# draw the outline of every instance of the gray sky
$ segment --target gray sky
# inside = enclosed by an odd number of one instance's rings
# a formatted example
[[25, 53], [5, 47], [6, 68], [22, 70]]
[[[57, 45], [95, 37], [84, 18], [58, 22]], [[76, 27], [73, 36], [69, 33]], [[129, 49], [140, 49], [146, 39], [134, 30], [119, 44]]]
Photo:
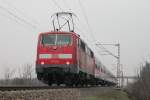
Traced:
[[[124, 67], [124, 71], [126, 75], [134, 75], [136, 70], [141, 62], [143, 62], [146, 57], [150, 56], [150, 44], [149, 46], [150, 40], [150, 5], [149, 7], [150, 1], [148, 0], [81, 0], [85, 10], [91, 27], [93, 31], [94, 36], [97, 42], [106, 43], [121, 43], [121, 62]], [[27, 63], [30, 63], [34, 65], [36, 56], [36, 49], [37, 39], [39, 32], [43, 32], [51, 30], [50, 25], [51, 25], [50, 20], [50, 16], [54, 13], [61, 10], [54, 4], [53, 0], [0, 0], [0, 43], [0, 56], [1, 54], [0, 61], [0, 78], [3, 77], [5, 67], [16, 68], [16, 69]], [[78, 0], [55, 0], [61, 7], [65, 11], [74, 11], [79, 18], [81, 22], [82, 26], [81, 30], [84, 32], [80, 35], [84, 37], [86, 34], [86, 40], [90, 45], [94, 43], [91, 38], [85, 19], [80, 8]], [[109, 70], [111, 70], [114, 74], [114, 65], [117, 61], [112, 57], [108, 56], [103, 57], [103, 56], [99, 58], [101, 58], [101, 62], [105, 64]], [[114, 53], [117, 52], [115, 48], [105, 47]], [[18, 16], [16, 20], [15, 14]]]

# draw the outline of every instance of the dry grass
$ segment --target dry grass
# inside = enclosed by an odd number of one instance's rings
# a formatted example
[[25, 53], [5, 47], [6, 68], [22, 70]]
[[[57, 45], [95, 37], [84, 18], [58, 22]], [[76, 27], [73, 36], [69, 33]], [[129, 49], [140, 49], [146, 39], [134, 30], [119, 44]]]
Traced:
[[129, 100], [128, 95], [124, 92], [121, 90], [116, 90], [112, 88], [96, 88], [98, 89], [94, 89], [90, 91], [90, 90], [86, 92], [85, 90], [84, 93], [81, 93], [83, 97], [83, 100]]

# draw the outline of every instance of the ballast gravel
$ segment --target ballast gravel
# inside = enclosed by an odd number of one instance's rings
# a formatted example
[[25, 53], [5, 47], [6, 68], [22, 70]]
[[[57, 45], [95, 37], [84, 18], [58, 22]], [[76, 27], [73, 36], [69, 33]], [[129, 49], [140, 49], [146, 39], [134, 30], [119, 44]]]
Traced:
[[0, 94], [0, 100], [81, 100], [81, 98], [80, 91], [76, 89], [49, 89], [45, 90], [32, 90], [16, 91], [1, 91]]

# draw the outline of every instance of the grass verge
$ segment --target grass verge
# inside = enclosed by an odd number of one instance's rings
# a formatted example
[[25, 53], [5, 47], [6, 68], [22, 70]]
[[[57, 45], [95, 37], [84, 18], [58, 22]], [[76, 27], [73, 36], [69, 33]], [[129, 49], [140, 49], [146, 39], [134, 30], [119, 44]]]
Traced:
[[98, 93], [95, 95], [85, 96], [83, 100], [129, 100], [128, 95], [124, 92], [120, 90], [112, 90], [102, 93], [98, 94]]

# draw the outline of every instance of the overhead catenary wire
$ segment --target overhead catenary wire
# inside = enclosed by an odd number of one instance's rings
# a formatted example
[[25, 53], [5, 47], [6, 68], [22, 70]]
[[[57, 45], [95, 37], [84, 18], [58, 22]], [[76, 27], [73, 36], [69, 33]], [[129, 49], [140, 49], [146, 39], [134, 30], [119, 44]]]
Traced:
[[[2, 14], [0, 15], [3, 16], [4, 16], [13, 21], [17, 23], [18, 24], [23, 25], [21, 26], [27, 27], [27, 25], [29, 30], [29, 28], [32, 29], [40, 31], [39, 30], [36, 26], [35, 26], [27, 22], [23, 19], [19, 17], [12, 12], [10, 11], [6, 8], [0, 5], [0, 9], [6, 12], [9, 16]], [[9, 17], [10, 16], [12, 17]]]
[[89, 31], [90, 34], [92, 38], [93, 42], [97, 40], [95, 38], [93, 32], [93, 31], [89, 23], [89, 22], [86, 12], [82, 3], [80, 0], [78, 0], [81, 10], [87, 24]]
[[52, 1], [55, 6], [56, 4], [56, 6], [59, 10], [63, 12], [64, 11], [62, 7], [54, 0], [50, 0]]
[[69, 12], [70, 10], [71, 12], [71, 7], [70, 6], [66, 0], [62, 0], [65, 2], [63, 2], [66, 6]]
[[[41, 30], [39, 26], [38, 28], [39, 24], [40, 23], [36, 20], [32, 18], [17, 8], [12, 4], [11, 3], [6, 1], [7, 0], [2, 0], [6, 2], [3, 3], [6, 3], [9, 7], [9, 11], [11, 7], [13, 13], [16, 12], [20, 15], [21, 15], [20, 18], [24, 19], [25, 21], [31, 24], [36, 27], [36, 30], [40, 31]], [[16, 16], [20, 17], [18, 15]], [[15, 15], [16, 15], [16, 14], [15, 13]], [[25, 26], [25, 25], [24, 24], [24, 26]]]
[[25, 28], [29, 30], [30, 30], [32, 29], [26, 26], [22, 23], [8, 15], [7, 15], [0, 13], [0, 16], [2, 16], [9, 19], [10, 20], [11, 20], [20, 25], [24, 27], [22, 28]]
[[12, 12], [10, 11], [6, 8], [0, 5], [0, 9], [4, 11], [13, 17], [17, 20], [18, 23], [19, 21], [27, 25], [28, 25], [33, 29], [39, 30], [38, 29], [35, 25], [34, 25], [22, 18], [18, 16]]
[[[104, 46], [103, 47], [101, 43], [98, 44], [98, 47], [104, 50], [104, 52], [108, 53], [106, 55], [110, 55], [116, 58], [119, 58], [113, 54], [113, 53], [106, 49]], [[105, 54], [104, 55], [105, 55]]]
[[85, 33], [79, 28], [75, 25], [76, 31], [77, 29], [86, 40], [88, 39]]
[[53, 1], [52, 2], [55, 6], [57, 8], [62, 12], [64, 11], [62, 7], [54, 0], [47, 0], [47, 2], [52, 3], [49, 1]]
[[[107, 50], [106, 48], [101, 45], [101, 46], [98, 47], [94, 44], [96, 44], [96, 40], [94, 36], [93, 31], [90, 25], [86, 12], [82, 3], [80, 0], [78, 0], [79, 5], [81, 10], [81, 12], [83, 15], [85, 19], [88, 29], [89, 33], [91, 37], [89, 40], [91, 40], [92, 44], [91, 42], [91, 46], [92, 46], [94, 51], [97, 52], [97, 48], [98, 49]], [[99, 53], [95, 53], [97, 54]]]
[[[65, 11], [59, 4], [56, 0], [50, 0], [52, 1], [54, 5], [56, 5], [59, 10], [63, 12], [64, 11]], [[68, 10], [71, 10], [70, 5], [66, 2], [68, 1], [63, 0], [63, 1], [66, 6]]]
[[80, 7], [81, 11], [81, 12], [83, 15], [85, 19], [88, 29], [89, 33], [91, 37], [90, 40], [92, 41], [91, 45], [94, 49], [93, 50], [95, 51], [97, 47], [96, 47], [95, 43], [96, 45], [96, 40], [94, 36], [93, 31], [89, 23], [88, 16], [87, 18], [86, 10], [85, 10], [83, 5], [81, 1], [79, 0], [78, 1]]
[[6, 0], [2, 0], [6, 2], [3, 2], [9, 6], [9, 8], [11, 8], [15, 11], [21, 15], [23, 16], [21, 17], [26, 17], [29, 21], [37, 25], [40, 24], [35, 20], [34, 20], [28, 16], [26, 15], [28, 14], [23, 13], [21, 10], [17, 9], [14, 5], [9, 2], [6, 1]]
[[[78, 0], [81, 10], [83, 14], [88, 27], [90, 34], [92, 38], [93, 43], [94, 41], [94, 46], [96, 44], [96, 40], [94, 36], [93, 31], [89, 23], [89, 22], [86, 12], [82, 3], [80, 0]], [[101, 49], [102, 49], [106, 52], [111, 55], [114, 55], [102, 45], [97, 46]]]

